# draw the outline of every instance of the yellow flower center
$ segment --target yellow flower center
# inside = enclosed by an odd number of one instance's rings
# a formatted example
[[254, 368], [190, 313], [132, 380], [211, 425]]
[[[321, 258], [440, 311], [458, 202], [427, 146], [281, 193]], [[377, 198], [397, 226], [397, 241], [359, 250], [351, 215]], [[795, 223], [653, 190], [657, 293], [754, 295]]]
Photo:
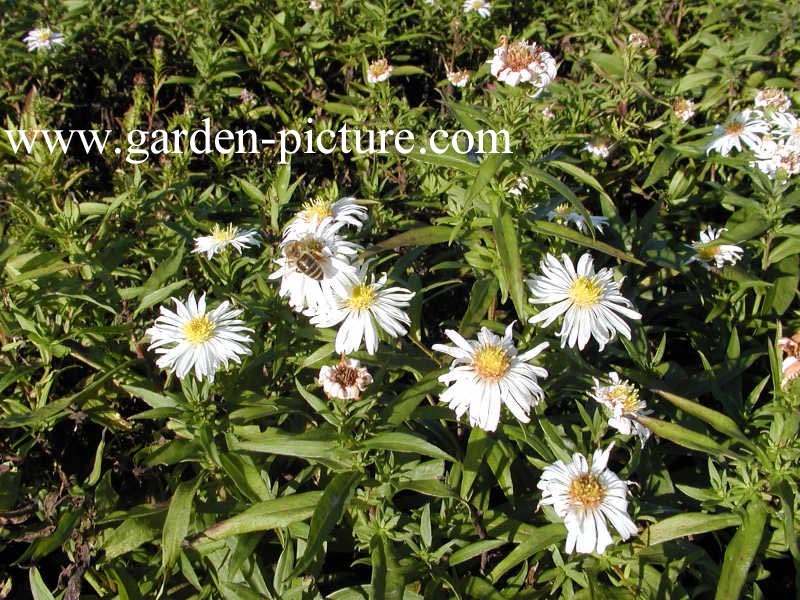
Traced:
[[623, 414], [635, 413], [640, 407], [639, 392], [635, 387], [627, 383], [627, 381], [621, 384], [613, 386], [608, 393], [608, 399], [611, 404], [622, 406]]
[[315, 200], [304, 204], [302, 213], [307, 220], [320, 222], [324, 220], [325, 218], [333, 216], [333, 214], [329, 203], [323, 200]]
[[216, 224], [212, 231], [211, 237], [217, 242], [229, 242], [235, 238], [237, 231], [230, 225], [224, 229], [220, 229]]
[[704, 261], [711, 261], [720, 251], [718, 244], [704, 244], [706, 245], [699, 246], [696, 251], [699, 258]]
[[739, 122], [735, 121], [725, 126], [725, 131], [726, 135], [731, 136], [738, 136], [742, 134], [745, 130], [745, 125]]
[[595, 306], [598, 302], [602, 295], [602, 289], [595, 279], [584, 276], [581, 276], [574, 280], [568, 290], [568, 297], [577, 307], [582, 308]]
[[51, 38], [51, 31], [48, 29], [43, 29], [39, 31], [38, 36], [38, 41], [41, 42], [48, 42]]
[[567, 203], [563, 203], [555, 207], [554, 212], [558, 215], [563, 217], [570, 213], [570, 205]]
[[392, 67], [389, 65], [388, 60], [384, 58], [375, 61], [369, 65], [368, 70], [368, 74], [372, 77], [376, 79], [388, 74], [392, 71]]
[[500, 346], [486, 346], [477, 351], [473, 359], [472, 365], [475, 370], [482, 379], [488, 381], [496, 381], [501, 378], [510, 369], [511, 359], [506, 350]]
[[358, 284], [353, 290], [346, 303], [349, 308], [354, 311], [366, 310], [374, 304], [376, 296], [374, 289], [370, 285], [364, 284]]
[[477, 10], [483, 7], [484, 3], [483, 0], [472, 0], [471, 3], [471, 7], [473, 10]]
[[209, 340], [213, 335], [215, 328], [215, 324], [210, 321], [205, 315], [195, 317], [183, 325], [183, 332], [187, 340], [193, 344], [201, 344]]
[[593, 474], [587, 473], [572, 480], [568, 492], [571, 501], [576, 505], [586, 509], [593, 509], [599, 506], [602, 502], [606, 493], [604, 488]]

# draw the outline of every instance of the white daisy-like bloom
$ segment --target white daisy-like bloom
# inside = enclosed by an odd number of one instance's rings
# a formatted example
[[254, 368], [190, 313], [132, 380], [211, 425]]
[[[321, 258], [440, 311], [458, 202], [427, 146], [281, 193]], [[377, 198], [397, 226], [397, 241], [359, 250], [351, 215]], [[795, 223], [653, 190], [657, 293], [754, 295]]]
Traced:
[[284, 229], [284, 236], [302, 236], [312, 232], [325, 220], [329, 219], [336, 223], [340, 223], [344, 225], [350, 225], [360, 230], [364, 221], [366, 221], [368, 214], [367, 208], [358, 204], [354, 197], [344, 197], [332, 202], [320, 197], [303, 204], [301, 210], [297, 212], [292, 220]]
[[146, 331], [152, 342], [148, 349], [153, 349], [161, 356], [156, 363], [159, 368], [164, 368], [183, 379], [192, 369], [198, 381], [206, 377], [213, 383], [215, 374], [221, 366], [228, 367], [229, 360], [239, 364], [241, 355], [250, 355], [251, 351], [248, 346], [253, 340], [243, 332], [253, 332], [251, 328], [245, 326], [243, 321], [236, 318], [242, 311], [238, 309], [230, 309], [230, 301], [225, 301], [210, 312], [206, 312], [205, 293], [197, 301], [192, 291], [185, 303], [173, 298], [176, 308], [174, 312], [163, 306], [160, 307], [160, 314], [153, 326]]
[[371, 62], [367, 69], [367, 83], [374, 84], [388, 80], [394, 68], [393, 66], [389, 64], [387, 59], [383, 58]]
[[791, 101], [784, 90], [776, 88], [763, 88], [756, 94], [753, 105], [757, 108], [769, 108], [781, 112], [787, 111], [791, 106]]
[[281, 279], [279, 295], [288, 298], [290, 306], [296, 311], [311, 315], [328, 306], [333, 300], [337, 290], [341, 291], [347, 279], [355, 274], [356, 268], [350, 263], [351, 259], [362, 247], [346, 240], [337, 231], [346, 223], [325, 219], [313, 231], [305, 233], [301, 230], [287, 231], [280, 246], [282, 254], [275, 262], [279, 265], [279, 269], [269, 275], [270, 279]]
[[[586, 221], [584, 216], [571, 210], [571, 206], [567, 203], [562, 203], [546, 214], [549, 221], [558, 220], [568, 223], [573, 223], [581, 233], [586, 229]], [[592, 226], [602, 232], [604, 226], [609, 225], [608, 217], [589, 215]]]
[[469, 71], [465, 70], [457, 70], [453, 71], [447, 70], [447, 78], [450, 83], [455, 87], [462, 88], [466, 86], [470, 79], [470, 75]]
[[685, 123], [689, 121], [695, 114], [694, 106], [695, 107], [694, 102], [690, 99], [676, 98], [673, 103], [673, 111], [676, 117]]
[[463, 9], [465, 13], [476, 12], [483, 18], [488, 18], [491, 13], [491, 4], [484, 0], [466, 0], [463, 4]]
[[583, 349], [593, 336], [602, 352], [607, 342], [614, 338], [617, 332], [630, 340], [631, 336], [630, 326], [620, 317], [641, 320], [641, 314], [633, 309], [632, 303], [620, 293], [620, 282], [615, 281], [611, 270], [606, 267], [595, 273], [591, 255], [587, 252], [580, 257], [576, 269], [568, 255], [562, 254], [562, 262], [548, 253], [541, 264], [542, 275], [535, 276], [527, 282], [534, 297], [529, 299], [531, 303], [552, 305], [529, 319], [530, 323], [541, 323], [544, 328], [560, 316], [564, 316], [562, 327], [557, 334], [561, 339], [561, 347], [568, 346]]
[[404, 335], [411, 320], [406, 310], [415, 293], [403, 287], [386, 287], [387, 275], [383, 274], [376, 282], [374, 275], [367, 277], [368, 263], [365, 263], [354, 276], [345, 277], [340, 288], [335, 290], [332, 301], [325, 309], [312, 316], [311, 323], [320, 328], [332, 327], [340, 323], [334, 346], [337, 353], [349, 354], [358, 350], [363, 340], [368, 354], [375, 354], [379, 344], [378, 331], [382, 330], [394, 338]]
[[716, 230], [710, 225], [705, 230], [701, 230], [699, 236], [699, 241], [693, 242], [690, 247], [696, 252], [686, 263], [687, 264], [696, 261], [701, 263], [706, 269], [710, 269], [712, 261], [718, 270], [723, 268], [726, 262], [732, 265], [737, 263], [741, 258], [743, 251], [741, 247], [731, 244], [723, 244], [718, 241], [720, 237], [727, 229], [723, 228]]
[[786, 355], [782, 362], [782, 376], [781, 387], [785, 390], [789, 383], [800, 376], [800, 330], [790, 337], [782, 337], [778, 342], [778, 348]]
[[649, 37], [644, 34], [640, 32], [634, 32], [628, 35], [628, 46], [635, 48], [644, 48], [648, 47], [650, 42]]
[[32, 52], [42, 50], [50, 51], [56, 46], [65, 46], [65, 39], [63, 34], [53, 31], [47, 27], [31, 29], [23, 39], [27, 46], [28, 51]]
[[724, 156], [728, 156], [733, 148], [741, 152], [743, 148], [742, 144], [751, 149], [757, 149], [761, 142], [761, 136], [768, 133], [770, 129], [769, 124], [764, 120], [762, 111], [747, 109], [741, 112], [733, 114], [725, 124], [716, 126], [712, 134], [712, 139], [707, 148], [707, 156], [713, 150]]
[[535, 43], [522, 40], [509, 45], [506, 36], [500, 36], [501, 45], [494, 50], [493, 56], [489, 61], [491, 74], [512, 87], [522, 82], [528, 82], [538, 89], [535, 95], [540, 94], [543, 89], [555, 79], [557, 72], [556, 60], [546, 51]]
[[566, 552], [593, 553], [602, 554], [613, 542], [605, 519], [609, 520], [624, 541], [637, 533], [637, 527], [628, 514], [628, 484], [606, 467], [613, 443], [604, 452], [601, 448], [594, 452], [590, 466], [582, 453], [573, 454], [572, 461], [566, 465], [561, 459], [546, 467], [537, 486], [542, 492], [541, 505], [551, 505], [557, 516], [563, 519], [567, 529]]
[[258, 231], [253, 229], [246, 230], [236, 228], [232, 223], [222, 230], [217, 223], [212, 228], [211, 235], [198, 237], [194, 239], [195, 246], [192, 252], [197, 253], [203, 252], [207, 254], [207, 258], [211, 258], [218, 252], [229, 246], [233, 247], [241, 254], [243, 249], [252, 246], [260, 246]]
[[772, 127], [772, 134], [779, 140], [786, 144], [800, 146], [800, 120], [797, 116], [790, 112], [775, 112], [771, 114], [769, 120]]
[[584, 143], [584, 150], [595, 156], [599, 157], [604, 159], [608, 157], [610, 153], [610, 149], [609, 145], [605, 142], [601, 140], [595, 140]]
[[761, 144], [754, 154], [756, 159], [749, 164], [766, 174], [770, 179], [774, 179], [780, 175], [783, 180], [789, 176], [800, 174], [800, 143], [788, 143], [782, 140], [776, 142], [772, 135], [765, 135]]
[[309, 0], [309, 9], [312, 10], [317, 11], [321, 9], [322, 5], [321, 0]]
[[543, 392], [537, 378], [547, 378], [547, 370], [528, 363], [549, 345], [545, 342], [519, 355], [513, 341], [513, 322], [506, 329], [502, 338], [483, 327], [475, 340], [467, 340], [454, 330], [446, 330], [445, 334], [456, 346], [438, 344], [432, 345], [433, 350], [445, 353], [454, 358], [449, 372], [439, 377], [439, 381], [449, 386], [439, 397], [455, 411], [457, 420], [468, 411], [470, 425], [488, 431], [495, 431], [499, 422], [502, 404], [522, 423], [528, 423], [530, 408], [537, 405], [543, 398]]
[[637, 387], [626, 380], [622, 380], [617, 372], [612, 371], [608, 375], [608, 384], [602, 385], [597, 378], [593, 378], [595, 386], [589, 395], [612, 412], [607, 424], [624, 435], [630, 435], [634, 433], [639, 437], [642, 448], [651, 434], [650, 430], [630, 417], [650, 414], [652, 411], [646, 410], [646, 403], [640, 399]]
[[509, 193], [515, 196], [519, 197], [523, 195], [524, 191], [529, 190], [529, 181], [530, 181], [528, 176], [522, 175], [515, 178], [512, 185], [508, 190]]
[[342, 354], [339, 364], [321, 367], [317, 380], [328, 398], [336, 398], [346, 400], [359, 399], [360, 395], [373, 380], [367, 369], [360, 366], [360, 362], [355, 359], [348, 359]]

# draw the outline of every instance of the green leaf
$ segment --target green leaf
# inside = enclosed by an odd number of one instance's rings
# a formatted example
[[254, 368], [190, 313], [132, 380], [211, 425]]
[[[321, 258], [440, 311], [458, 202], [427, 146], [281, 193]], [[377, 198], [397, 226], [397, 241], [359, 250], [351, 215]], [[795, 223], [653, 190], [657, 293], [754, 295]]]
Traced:
[[648, 546], [652, 546], [683, 537], [705, 533], [740, 525], [742, 521], [739, 515], [732, 513], [709, 514], [703, 513], [684, 513], [666, 518], [648, 527], [640, 536]]
[[372, 566], [370, 600], [401, 600], [404, 596], [405, 583], [403, 574], [396, 561], [392, 548], [391, 541], [381, 532], [374, 535], [370, 541], [370, 554]]
[[401, 452], [415, 453], [434, 458], [438, 458], [454, 462], [458, 462], [450, 455], [421, 437], [414, 434], [401, 432], [382, 432], [372, 437], [362, 443], [363, 448], [375, 450], [387, 450]]
[[504, 279], [508, 286], [503, 295], [510, 294], [514, 306], [519, 319], [524, 320], [528, 313], [528, 308], [526, 287], [523, 281], [523, 272], [519, 247], [517, 230], [513, 219], [509, 213], [505, 212], [497, 217], [493, 217], [493, 229], [501, 266], [503, 271]]
[[297, 457], [307, 459], [314, 459], [337, 468], [346, 468], [352, 464], [350, 453], [337, 446], [337, 441], [335, 437], [327, 432], [317, 430], [302, 434], [292, 434], [276, 429], [268, 429], [261, 433], [249, 434], [241, 434], [242, 439], [230, 438], [229, 447], [233, 450], [245, 450], [255, 452]]
[[551, 545], [559, 543], [566, 535], [566, 530], [564, 525], [560, 523], [555, 523], [536, 528], [533, 532], [528, 534], [526, 538], [523, 538], [518, 546], [513, 550], [499, 563], [494, 568], [489, 576], [491, 581], [496, 581], [515, 566]]
[[638, 416], [633, 419], [652, 431], [657, 435], [689, 449], [702, 452], [714, 457], [721, 455], [740, 459], [741, 457], [729, 449], [722, 446], [710, 437], [676, 424], [645, 416]]
[[161, 567], [165, 575], [176, 561], [181, 551], [181, 545], [188, 533], [192, 514], [192, 508], [197, 482], [181, 482], [177, 487], [170, 503], [162, 535], [162, 562]]
[[29, 569], [29, 581], [31, 594], [34, 600], [54, 600], [54, 597], [47, 586], [45, 584], [37, 568], [34, 566]]
[[484, 539], [470, 544], [452, 553], [448, 560], [448, 565], [452, 567], [474, 558], [485, 552], [489, 552], [508, 543], [506, 540], [490, 539]]
[[356, 485], [360, 480], [362, 474], [352, 471], [337, 474], [325, 489], [313, 512], [305, 551], [292, 573], [292, 577], [300, 575], [312, 564], [327, 539], [344, 514], [353, 494]]
[[632, 255], [624, 251], [613, 247], [606, 243], [595, 240], [576, 231], [568, 228], [560, 224], [543, 221], [532, 221], [529, 225], [534, 232], [544, 235], [549, 235], [592, 249], [597, 250], [615, 258], [645, 267], [645, 263]]
[[469, 596], [471, 598], [479, 598], [482, 600], [507, 600], [506, 597], [499, 593], [495, 587], [488, 581], [482, 577], [472, 576], [467, 579], [465, 585], [465, 591]]
[[741, 431], [733, 420], [729, 417], [719, 412], [704, 406], [696, 402], [662, 390], [655, 390], [659, 395], [681, 410], [705, 422], [719, 432], [727, 436], [740, 442], [749, 448], [753, 448], [754, 444]]
[[156, 539], [162, 534], [165, 514], [165, 510], [152, 514], [128, 518], [112, 531], [104, 531], [97, 548], [105, 550], [105, 560], [110, 560], [123, 555], [139, 547], [143, 544]]
[[207, 540], [219, 540], [229, 537], [257, 531], [263, 531], [288, 526], [296, 522], [305, 520], [312, 515], [322, 496], [322, 492], [313, 491], [290, 495], [269, 500], [255, 504], [241, 513], [214, 525], [203, 532], [201, 538], [194, 544], [200, 546]]
[[715, 600], [735, 600], [741, 596], [742, 589], [746, 581], [748, 573], [758, 551], [767, 521], [768, 511], [764, 503], [760, 500], [752, 500], [747, 506], [741, 526], [730, 542], [725, 552], [716, 593]]
[[498, 288], [498, 283], [496, 279], [492, 278], [482, 278], [475, 280], [470, 293], [470, 301], [458, 329], [459, 333], [467, 339], [473, 337], [477, 331], [480, 324], [481, 320], [485, 318], [490, 307], [496, 299]]
[[460, 494], [462, 498], [469, 499], [472, 487], [477, 476], [485, 454], [491, 444], [491, 439], [485, 431], [477, 427], [473, 427], [468, 438], [466, 455], [463, 462]]
[[480, 196], [485, 187], [494, 179], [495, 175], [502, 164], [506, 159], [506, 155], [499, 153], [488, 155], [480, 164], [477, 175], [473, 179], [464, 197], [465, 204], [469, 207], [476, 198]]
[[362, 253], [362, 257], [366, 258], [382, 251], [389, 250], [396, 248], [410, 246], [415, 247], [448, 242], [454, 228], [447, 226], [433, 226], [431, 225], [412, 228], [376, 244], [367, 249]]

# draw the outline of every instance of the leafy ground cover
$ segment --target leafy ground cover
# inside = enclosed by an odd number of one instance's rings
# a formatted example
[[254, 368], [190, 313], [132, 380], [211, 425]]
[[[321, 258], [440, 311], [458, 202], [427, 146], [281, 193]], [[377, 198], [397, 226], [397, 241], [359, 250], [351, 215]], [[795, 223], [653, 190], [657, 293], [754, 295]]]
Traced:
[[[800, 226], [799, 40], [797, 2], [513, 2], [386, 0], [93, 2], [3, 2], [0, 20], [0, 112], [4, 130], [112, 131], [104, 151], [50, 150], [41, 136], [26, 153], [6, 134], [0, 141], [0, 598], [489, 598], [774, 598], [798, 593], [798, 429]], [[283, 131], [408, 130], [420, 141], [439, 130], [478, 140], [480, 131], [507, 132], [511, 152], [435, 150], [423, 141], [408, 153], [300, 152], [284, 158], [276, 146], [246, 154], [196, 153], [169, 140], [148, 156], [129, 146], [128, 135], [203, 129], [205, 118], [210, 131], [254, 129], [261, 138]]]

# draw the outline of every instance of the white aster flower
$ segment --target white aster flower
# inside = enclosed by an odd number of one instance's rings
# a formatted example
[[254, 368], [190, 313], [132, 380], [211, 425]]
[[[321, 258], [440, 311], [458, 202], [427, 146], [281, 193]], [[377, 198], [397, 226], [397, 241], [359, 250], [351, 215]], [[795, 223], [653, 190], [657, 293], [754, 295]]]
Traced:
[[800, 174], [800, 144], [786, 142], [782, 140], [777, 142], [769, 135], [765, 135], [758, 149], [754, 152], [756, 160], [751, 161], [750, 165], [757, 168], [771, 179], [775, 179], [780, 174], [783, 178]]
[[550, 120], [554, 119], [556, 115], [550, 107], [545, 107], [540, 111], [542, 116], [546, 119]]
[[523, 195], [524, 191], [529, 189], [529, 177], [525, 175], [515, 177], [512, 185], [508, 190], [510, 194], [519, 197]]
[[367, 69], [367, 83], [374, 84], [388, 80], [392, 72], [394, 67], [388, 63], [388, 59], [382, 58], [370, 63]]
[[673, 103], [673, 111], [676, 117], [685, 123], [689, 121], [695, 114], [694, 106], [695, 107], [694, 102], [690, 99], [676, 98]]
[[742, 151], [742, 144], [751, 149], [756, 149], [761, 143], [761, 135], [769, 133], [769, 124], [764, 120], [762, 111], [747, 109], [741, 112], [733, 114], [725, 124], [716, 126], [712, 134], [712, 139], [707, 148], [708, 155], [713, 149], [723, 156], [727, 156], [734, 147], [737, 151]]
[[568, 255], [562, 254], [563, 264], [548, 252], [541, 264], [542, 275], [535, 276], [527, 282], [534, 296], [528, 300], [535, 304], [553, 304], [528, 320], [532, 323], [543, 322], [542, 326], [547, 326], [560, 316], [564, 315], [563, 324], [557, 335], [561, 337], [561, 346], [577, 346], [582, 350], [593, 336], [602, 352], [607, 342], [614, 338], [617, 332], [629, 339], [631, 335], [630, 328], [620, 315], [636, 320], [642, 319], [629, 300], [620, 294], [620, 282], [615, 281], [611, 270], [605, 267], [595, 274], [592, 256], [586, 252], [580, 257], [576, 270]]
[[357, 229], [361, 228], [363, 223], [367, 218], [367, 208], [358, 204], [354, 197], [344, 197], [334, 202], [320, 197], [305, 203], [300, 211], [296, 213], [294, 217], [284, 230], [284, 236], [302, 236], [312, 232], [325, 220], [329, 219], [336, 223], [353, 226]]
[[338, 364], [323, 366], [320, 370], [317, 380], [328, 398], [336, 398], [346, 400], [359, 399], [360, 395], [373, 380], [367, 369], [360, 366], [360, 362], [355, 359], [347, 359], [343, 354]]
[[692, 243], [690, 247], [695, 251], [695, 255], [688, 260], [686, 264], [696, 261], [700, 262], [705, 268], [710, 269], [710, 263], [713, 262], [718, 269], [723, 268], [726, 262], [733, 264], [737, 263], [741, 258], [743, 251], [739, 246], [728, 244], [723, 244], [718, 241], [720, 237], [727, 229], [723, 228], [716, 230], [709, 225], [704, 232], [702, 229], [699, 234], [700, 240]]
[[309, 9], [312, 10], [317, 11], [321, 9], [322, 5], [321, 0], [309, 0]]
[[781, 387], [785, 390], [789, 383], [800, 376], [800, 330], [790, 337], [782, 337], [778, 342], [778, 346], [782, 351], [785, 356], [782, 362], [782, 376]]
[[196, 301], [192, 291], [185, 303], [173, 298], [176, 308], [174, 312], [161, 305], [160, 314], [153, 326], [146, 331], [152, 342], [148, 349], [153, 349], [162, 356], [157, 360], [157, 366], [173, 372], [182, 380], [193, 368], [196, 379], [201, 380], [206, 377], [213, 382], [216, 371], [222, 366], [227, 368], [229, 361], [240, 363], [240, 355], [248, 355], [252, 353], [247, 345], [253, 341], [250, 337], [241, 333], [254, 330], [245, 326], [243, 321], [236, 317], [243, 311], [229, 309], [230, 303], [225, 301], [212, 311], [206, 313], [205, 293]]
[[369, 280], [367, 274], [368, 264], [364, 264], [355, 275], [344, 278], [341, 288], [335, 290], [333, 300], [325, 309], [311, 318], [311, 323], [320, 328], [332, 327], [341, 323], [335, 339], [335, 349], [337, 353], [349, 354], [358, 350], [363, 339], [368, 354], [375, 354], [379, 345], [378, 331], [382, 330], [392, 337], [398, 337], [405, 334], [411, 319], [405, 311], [415, 293], [403, 287], [384, 288], [387, 282], [387, 275], [383, 274], [376, 282], [373, 274]]
[[642, 448], [651, 434], [650, 430], [630, 417], [649, 415], [651, 411], [646, 410], [646, 403], [639, 396], [639, 391], [636, 386], [625, 380], [621, 380], [619, 374], [613, 371], [608, 374], [609, 384], [601, 385], [597, 378], [593, 378], [594, 382], [594, 387], [590, 395], [598, 402], [610, 410], [612, 415], [607, 424], [624, 435], [630, 435], [634, 433], [639, 437]]
[[800, 147], [800, 120], [792, 113], [787, 111], [785, 112], [776, 112], [771, 114], [769, 119], [772, 126], [772, 134], [786, 144], [795, 145]]
[[[581, 233], [586, 229], [586, 221], [584, 216], [571, 210], [571, 206], [567, 203], [562, 203], [546, 214], [549, 221], [557, 219], [566, 223], [573, 223]], [[588, 215], [592, 225], [602, 233], [604, 226], [609, 224], [608, 218], [601, 216]]]
[[557, 73], [557, 67], [556, 62], [550, 54], [535, 43], [530, 43], [524, 40], [515, 42], [509, 46], [506, 36], [500, 36], [501, 46], [495, 49], [492, 58], [488, 61], [492, 75], [511, 86], [515, 86], [521, 82], [528, 82], [537, 88], [536, 96], [548, 85], [553, 81]]
[[336, 290], [341, 290], [346, 280], [355, 273], [355, 267], [350, 264], [350, 259], [361, 247], [344, 239], [337, 232], [345, 223], [325, 219], [311, 232], [305, 233], [300, 230], [288, 231], [280, 246], [283, 255], [276, 261], [280, 269], [270, 274], [269, 279], [281, 278], [280, 297], [289, 297], [289, 305], [296, 311], [311, 315], [328, 306], [334, 299]]
[[65, 46], [65, 39], [63, 34], [53, 31], [47, 27], [36, 28], [29, 31], [23, 40], [26, 44], [29, 52], [41, 50], [52, 50], [56, 46]]
[[601, 140], [593, 140], [595, 141], [586, 142], [584, 146], [584, 150], [595, 156], [599, 157], [604, 159], [608, 157], [610, 153], [610, 149], [609, 145], [605, 142]]
[[775, 88], [763, 88], [756, 94], [753, 105], [757, 108], [769, 108], [781, 112], [787, 111], [791, 106], [791, 101], [784, 90]]
[[462, 88], [466, 86], [470, 79], [470, 75], [469, 71], [465, 70], [459, 70], [453, 71], [447, 70], [447, 79], [453, 86], [457, 87]]
[[482, 18], [488, 18], [491, 13], [491, 4], [484, 0], [466, 0], [463, 4], [463, 9], [465, 13], [471, 12], [473, 11], [478, 13]]
[[446, 330], [445, 334], [456, 346], [438, 344], [432, 345], [433, 350], [445, 353], [454, 358], [449, 372], [439, 377], [438, 381], [450, 385], [439, 397], [455, 411], [457, 420], [468, 411], [470, 425], [488, 431], [496, 431], [503, 404], [521, 422], [528, 423], [530, 408], [537, 405], [544, 396], [537, 378], [545, 378], [548, 374], [545, 369], [528, 363], [549, 345], [545, 342], [518, 356], [512, 337], [513, 323], [506, 328], [502, 339], [483, 326], [476, 340], [467, 340], [454, 330]]
[[212, 228], [211, 236], [201, 236], [194, 239], [195, 247], [192, 252], [195, 253], [205, 252], [208, 259], [212, 258], [215, 254], [228, 246], [232, 246], [241, 254], [243, 249], [254, 245], [260, 247], [258, 232], [253, 229], [247, 230], [235, 228], [233, 224], [229, 224], [225, 229], [221, 229], [217, 223]]
[[590, 466], [581, 453], [573, 453], [572, 462], [567, 464], [559, 460], [545, 468], [537, 487], [542, 491], [541, 505], [552, 505], [556, 515], [563, 519], [567, 529], [566, 552], [571, 553], [575, 550], [580, 553], [596, 552], [602, 554], [613, 541], [609, 532], [606, 520], [610, 521], [624, 541], [636, 534], [638, 528], [627, 513], [628, 503], [627, 497], [628, 485], [606, 466], [613, 446], [613, 442], [605, 451], [599, 449], [594, 452]]

